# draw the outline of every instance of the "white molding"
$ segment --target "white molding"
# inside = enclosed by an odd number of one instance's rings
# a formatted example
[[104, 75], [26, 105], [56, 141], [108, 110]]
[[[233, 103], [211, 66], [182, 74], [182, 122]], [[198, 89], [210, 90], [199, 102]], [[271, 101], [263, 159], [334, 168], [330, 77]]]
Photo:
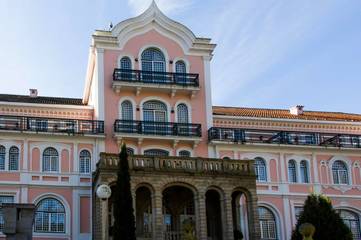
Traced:
[[[337, 156], [333, 156], [328, 162], [328, 168], [327, 168], [330, 175], [330, 180], [328, 181], [338, 187], [345, 186], [351, 186], [353, 183], [352, 163], [352, 162], [348, 157], [344, 156], [340, 156], [336, 155]], [[349, 183], [347, 184], [335, 184], [334, 181], [333, 176], [332, 167], [335, 161], [339, 161], [337, 160], [344, 162], [347, 169]]]
[[64, 207], [66, 216], [65, 222], [66, 220], [65, 227], [65, 233], [38, 233], [34, 231], [33, 230], [33, 235], [35, 236], [50, 235], [56, 237], [54, 236], [59, 236], [70, 235], [71, 233], [70, 229], [71, 227], [70, 223], [72, 218], [72, 214], [70, 206], [66, 199], [61, 195], [56, 193], [48, 192], [50, 193], [44, 193], [39, 195], [35, 198], [34, 198], [33, 202], [35, 205], [36, 207], [40, 202], [42, 200], [48, 198], [54, 198], [62, 203]]
[[133, 55], [129, 53], [122, 53], [118, 56], [116, 66], [119, 68], [121, 68], [120, 64], [120, 60], [124, 57], [128, 57], [130, 59], [131, 63], [131, 69], [135, 69], [135, 60]]
[[130, 101], [132, 105], [133, 116], [133, 120], [136, 120], [136, 104], [137, 106], [135, 99], [131, 97], [125, 96], [126, 97], [121, 97], [118, 102], [118, 118], [121, 119], [122, 119], [122, 115], [121, 112], [122, 114], [121, 104], [125, 101]]
[[174, 105], [174, 122], [178, 122], [178, 115], [177, 108], [179, 104], [185, 104], [187, 106], [188, 112], [188, 121], [189, 123], [193, 123], [192, 120], [192, 106], [188, 101], [184, 100], [178, 100]]
[[190, 61], [189, 63], [188, 59], [181, 57], [176, 57], [173, 59], [172, 70], [174, 72], [176, 72], [176, 63], [179, 61], [185, 62], [184, 63], [186, 67], [186, 73], [190, 73]]
[[139, 66], [138, 65], [139, 70], [142, 70], [142, 58], [141, 56], [143, 52], [147, 49], [152, 48], [159, 49], [157, 50], [161, 51], [164, 56], [165, 60], [165, 64], [166, 72], [169, 72], [169, 55], [167, 49], [166, 49], [162, 46], [156, 43], [150, 43], [152, 44], [143, 45], [140, 49], [138, 54], [138, 58]]
[[[206, 119], [207, 129], [211, 129], [209, 128], [213, 127], [213, 118], [212, 99], [211, 79], [210, 60], [210, 58], [203, 57], [204, 73], [204, 86], [203, 91], [205, 91], [205, 99], [206, 115]], [[201, 85], [202, 82], [200, 78], [199, 80]]]
[[148, 96], [150, 97], [143, 98], [139, 105], [140, 111], [140, 120], [142, 121], [144, 120], [143, 105], [145, 102], [154, 100], [159, 101], [163, 103], [167, 106], [167, 122], [171, 122], [171, 106], [169, 102], [164, 99], [160, 97], [154, 96]]

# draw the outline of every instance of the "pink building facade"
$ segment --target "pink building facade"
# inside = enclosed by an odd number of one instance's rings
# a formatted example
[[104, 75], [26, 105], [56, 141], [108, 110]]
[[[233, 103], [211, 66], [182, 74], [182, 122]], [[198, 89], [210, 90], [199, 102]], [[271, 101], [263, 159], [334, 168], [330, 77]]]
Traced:
[[[230, 222], [231, 227], [226, 225], [212, 232], [212, 224], [196, 214], [197, 236], [201, 239], [231, 239], [235, 230], [241, 231], [245, 239], [289, 239], [306, 196], [313, 192], [322, 193], [330, 197], [334, 205], [353, 232], [355, 239], [360, 239], [361, 195], [361, 115], [339, 113], [304, 111], [301, 105], [288, 110], [237, 108], [212, 106], [210, 64], [215, 46], [210, 39], [197, 37], [186, 27], [168, 18], [153, 4], [141, 15], [121, 22], [108, 31], [97, 31], [92, 35], [83, 99], [40, 97], [34, 91], [28, 96], [0, 94], [0, 202], [35, 203], [37, 208], [34, 230], [34, 239], [111, 239], [104, 229], [102, 237], [95, 237], [94, 216], [96, 208], [94, 190], [102, 181], [94, 181], [92, 174], [100, 168], [98, 162], [102, 153], [118, 153], [121, 143], [125, 142], [131, 155], [143, 155], [161, 159], [174, 156], [185, 158], [208, 158], [223, 159], [222, 164], [253, 160], [256, 176], [257, 199], [257, 224], [253, 225], [249, 220], [252, 213], [244, 197], [240, 197], [231, 208], [221, 204], [219, 222]], [[159, 220], [154, 217], [156, 209], [152, 204], [151, 218], [154, 225], [145, 225], [144, 215], [139, 226], [150, 228], [149, 235], [143, 235], [138, 239], [158, 239], [156, 220], [172, 227], [174, 223], [165, 216]], [[179, 179], [173, 181], [191, 188], [192, 181], [184, 178], [181, 183]], [[213, 177], [204, 180], [205, 192]], [[218, 201], [227, 202], [227, 190]], [[195, 211], [202, 211], [202, 204], [195, 205]], [[106, 222], [111, 227], [112, 216]], [[140, 182], [142, 186], [151, 185], [145, 182]], [[3, 222], [0, 214], [0, 231]], [[259, 228], [258, 235], [253, 230]], [[102, 211], [111, 212], [110, 208]]]

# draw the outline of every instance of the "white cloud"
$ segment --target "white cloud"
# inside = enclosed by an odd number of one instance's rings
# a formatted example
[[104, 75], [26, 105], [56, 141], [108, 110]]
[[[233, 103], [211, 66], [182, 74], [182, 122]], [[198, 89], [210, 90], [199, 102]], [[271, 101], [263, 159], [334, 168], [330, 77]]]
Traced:
[[[159, 8], [166, 14], [173, 13], [178, 11], [182, 11], [188, 7], [192, 4], [192, 0], [156, 0], [156, 2]], [[140, 14], [146, 10], [149, 6], [151, 4], [152, 0], [128, 0], [128, 4], [134, 13], [135, 14]]]

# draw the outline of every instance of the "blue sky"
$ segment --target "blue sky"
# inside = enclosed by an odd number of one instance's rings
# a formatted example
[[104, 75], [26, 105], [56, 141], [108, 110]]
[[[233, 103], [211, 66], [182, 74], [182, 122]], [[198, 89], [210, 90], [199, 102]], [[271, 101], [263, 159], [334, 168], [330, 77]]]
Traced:
[[[357, 0], [298, 0], [294, 1], [274, 0], [157, 0], [159, 7], [170, 17], [186, 25], [198, 36], [211, 38], [214, 43], [218, 44], [212, 63], [212, 93], [214, 105], [241, 106], [271, 108], [286, 108], [298, 104], [305, 105], [305, 110], [322, 110], [361, 113], [361, 1]], [[124, 19], [132, 17], [141, 12], [150, 4], [149, 0], [0, 0], [0, 92], [12, 94], [28, 94], [28, 88], [38, 88], [40, 95], [51, 96], [82, 97], [90, 37], [95, 29], [106, 29], [111, 20], [114, 24]]]

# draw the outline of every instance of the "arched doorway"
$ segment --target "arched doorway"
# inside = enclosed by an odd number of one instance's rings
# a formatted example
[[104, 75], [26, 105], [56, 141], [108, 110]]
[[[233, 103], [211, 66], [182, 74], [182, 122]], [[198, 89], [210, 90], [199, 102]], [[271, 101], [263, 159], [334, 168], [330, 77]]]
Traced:
[[188, 188], [181, 186], [173, 186], [166, 188], [163, 192], [163, 213], [164, 239], [169, 240], [178, 240], [182, 239], [183, 229], [185, 224], [191, 225], [195, 232], [195, 212], [194, 195], [192, 191]]
[[152, 227], [153, 223], [152, 214], [152, 207], [151, 192], [148, 187], [143, 186], [139, 187], [136, 191], [136, 234], [138, 238], [143, 238], [141, 239], [147, 238], [147, 239], [152, 237]]
[[223, 239], [222, 234], [222, 220], [221, 201], [220, 194], [215, 190], [208, 190], [206, 193], [206, 207], [207, 229], [207, 239], [210, 240], [221, 240]]
[[235, 240], [243, 239], [247, 240], [250, 239], [249, 234], [249, 227], [250, 217], [249, 213], [250, 211], [246, 195], [244, 192], [240, 191], [235, 191], [232, 195], [232, 213], [234, 237]]

